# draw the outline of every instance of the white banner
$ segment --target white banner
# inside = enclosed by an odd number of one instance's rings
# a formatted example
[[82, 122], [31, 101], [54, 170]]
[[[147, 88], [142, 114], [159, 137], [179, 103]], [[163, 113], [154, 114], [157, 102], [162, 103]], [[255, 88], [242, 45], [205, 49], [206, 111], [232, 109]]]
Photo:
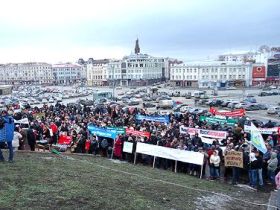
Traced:
[[209, 130], [193, 128], [182, 126], [180, 126], [180, 133], [184, 134], [187, 133], [191, 135], [195, 135], [195, 133], [199, 133], [197, 134], [201, 137], [202, 136], [212, 138], [224, 139], [226, 138], [228, 133], [224, 131]]
[[190, 163], [198, 165], [203, 165], [204, 158], [204, 154], [197, 152], [182, 150], [165, 147], [154, 145], [143, 143], [137, 142], [136, 153], [139, 153], [154, 156], [168, 159], [175, 160], [183, 162]]
[[28, 118], [24, 118], [20, 120], [14, 120], [14, 123], [21, 124], [29, 124], [29, 122]]
[[[216, 139], [204, 137], [201, 137], [202, 142], [208, 144], [213, 144], [213, 141], [216, 140], [218, 139]], [[219, 139], [218, 138], [219, 143], [220, 143], [222, 139]]]
[[123, 152], [130, 153], [134, 152], [133, 151], [133, 143], [129, 142], [126, 142], [125, 140], [123, 147]]
[[[278, 127], [274, 127], [272, 128], [257, 128], [261, 134], [269, 134], [269, 135], [273, 133], [274, 132], [278, 133]], [[251, 126], [245, 125], [244, 126], [244, 131], [247, 132], [251, 132]]]

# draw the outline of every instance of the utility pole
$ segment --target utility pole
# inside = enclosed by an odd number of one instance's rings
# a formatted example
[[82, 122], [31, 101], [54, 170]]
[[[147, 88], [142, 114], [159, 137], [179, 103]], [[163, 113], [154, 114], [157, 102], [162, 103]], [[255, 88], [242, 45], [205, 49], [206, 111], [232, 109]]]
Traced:
[[113, 96], [112, 96], [114, 100], [115, 96], [115, 67], [113, 63], [112, 68], [113, 71], [112, 72], [113, 76], [112, 74], [113, 80]]

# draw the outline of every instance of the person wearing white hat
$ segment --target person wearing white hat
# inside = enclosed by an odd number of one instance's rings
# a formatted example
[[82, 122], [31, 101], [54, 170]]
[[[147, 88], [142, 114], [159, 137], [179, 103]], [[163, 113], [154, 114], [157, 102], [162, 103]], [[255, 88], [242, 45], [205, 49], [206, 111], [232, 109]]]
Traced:
[[248, 170], [249, 176], [249, 183], [251, 187], [256, 188], [257, 180], [257, 175], [258, 163], [257, 159], [255, 155], [255, 153], [251, 152], [249, 156], [250, 160], [248, 166], [249, 172]]

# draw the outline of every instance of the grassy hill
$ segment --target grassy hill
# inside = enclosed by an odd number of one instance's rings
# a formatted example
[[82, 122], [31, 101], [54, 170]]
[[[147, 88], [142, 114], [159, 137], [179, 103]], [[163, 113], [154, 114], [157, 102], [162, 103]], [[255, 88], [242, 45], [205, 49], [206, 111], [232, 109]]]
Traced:
[[100, 157], [86, 156], [77, 156], [75, 155], [60, 157], [56, 155], [44, 153], [16, 153], [15, 163], [0, 163], [0, 209], [116, 209], [209, 209], [266, 209], [266, 207], [253, 205], [236, 199], [244, 200], [259, 203], [267, 203], [269, 194], [262, 192], [254, 192], [215, 181], [209, 181], [203, 180], [184, 174], [176, 174], [173, 172], [156, 169], [146, 166], [136, 165], [105, 159]]

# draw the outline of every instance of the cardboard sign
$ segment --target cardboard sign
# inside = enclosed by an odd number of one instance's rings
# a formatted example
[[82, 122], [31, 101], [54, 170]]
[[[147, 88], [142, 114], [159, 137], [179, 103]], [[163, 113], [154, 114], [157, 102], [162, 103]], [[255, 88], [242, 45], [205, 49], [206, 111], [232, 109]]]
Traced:
[[131, 142], [126, 142], [125, 140], [123, 147], [123, 152], [130, 153], [134, 152], [133, 151], [133, 143]]
[[229, 166], [234, 167], [243, 168], [243, 154], [242, 152], [234, 151], [230, 151], [226, 153], [224, 160], [225, 162], [225, 166], [227, 167]]

